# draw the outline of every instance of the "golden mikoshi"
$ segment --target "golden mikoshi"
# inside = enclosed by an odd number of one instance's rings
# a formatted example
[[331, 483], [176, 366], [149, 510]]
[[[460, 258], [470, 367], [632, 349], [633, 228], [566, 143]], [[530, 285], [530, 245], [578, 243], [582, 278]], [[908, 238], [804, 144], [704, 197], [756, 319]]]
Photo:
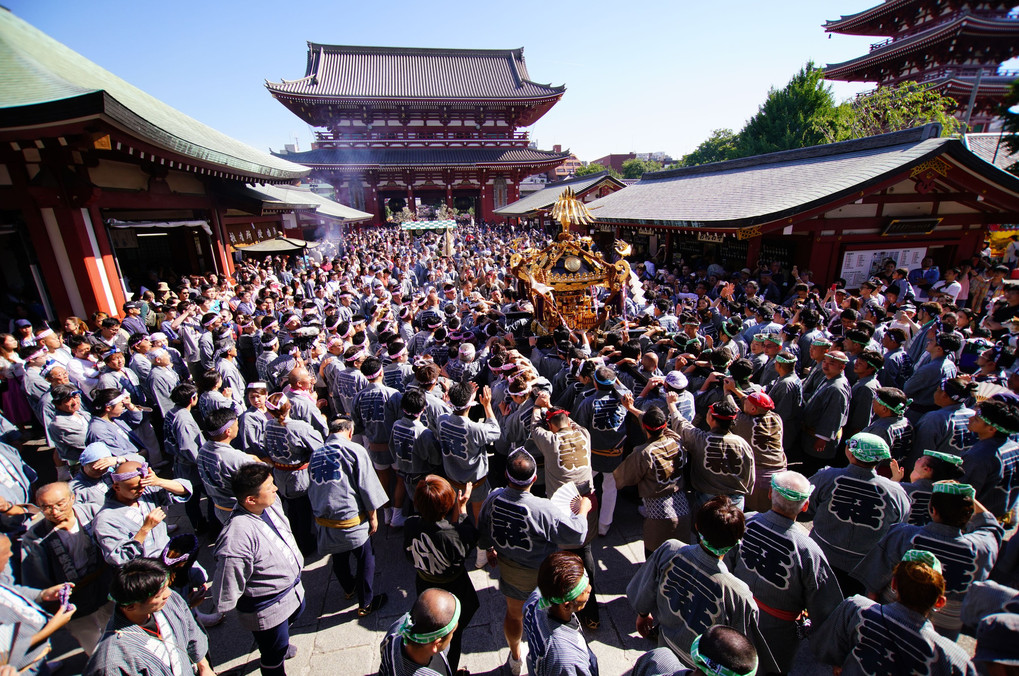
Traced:
[[614, 264], [594, 250], [592, 238], [577, 235], [571, 231], [571, 226], [587, 226], [595, 219], [585, 204], [579, 200], [570, 188], [566, 188], [553, 205], [551, 215], [562, 227], [552, 243], [540, 250], [531, 248], [511, 256], [510, 267], [513, 274], [523, 282], [533, 304], [535, 318], [539, 331], [547, 333], [560, 325], [579, 330], [593, 329], [605, 321], [607, 313], [597, 296], [599, 287], [608, 289], [611, 297], [618, 297], [630, 280], [631, 270], [629, 264], [621, 258], [630, 254], [630, 246], [617, 240], [615, 250], [621, 259]]

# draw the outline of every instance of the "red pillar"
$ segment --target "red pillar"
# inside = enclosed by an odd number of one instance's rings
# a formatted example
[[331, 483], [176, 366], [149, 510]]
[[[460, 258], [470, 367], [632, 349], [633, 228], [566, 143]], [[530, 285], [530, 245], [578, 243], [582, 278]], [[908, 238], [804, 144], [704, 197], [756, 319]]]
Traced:
[[90, 232], [98, 241], [98, 232], [103, 225], [94, 223], [89, 209], [43, 206], [36, 211], [26, 212], [33, 244], [37, 252], [49, 252], [39, 257], [41, 270], [48, 282], [48, 288], [53, 300], [54, 312], [61, 316], [72, 314], [87, 316], [98, 310], [114, 316], [120, 315], [124, 298], [121, 282], [117, 274], [110, 276], [102, 258], [96, 256]]
[[484, 179], [481, 184], [481, 218], [487, 222], [492, 222], [494, 218], [494, 196], [493, 187]]
[[379, 225], [383, 223], [385, 219], [385, 214], [379, 199], [378, 190], [378, 175], [370, 174], [364, 177], [367, 185], [365, 196], [365, 211], [373, 214], [372, 224]]
[[757, 236], [748, 240], [748, 249], [746, 265], [753, 271], [756, 271], [758, 267], [758, 263], [761, 255], [762, 241], [762, 236]]
[[112, 292], [117, 306], [121, 308], [126, 299], [116, 262], [112, 245], [110, 241], [107, 229], [103, 223], [101, 212], [98, 207], [92, 206], [90, 210], [94, 234], [102, 264], [107, 276], [111, 283]]

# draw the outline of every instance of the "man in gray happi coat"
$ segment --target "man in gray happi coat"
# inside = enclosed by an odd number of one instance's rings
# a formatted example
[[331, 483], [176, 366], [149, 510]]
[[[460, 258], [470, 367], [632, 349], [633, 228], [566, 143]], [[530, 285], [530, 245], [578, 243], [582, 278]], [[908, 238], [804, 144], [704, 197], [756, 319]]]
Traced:
[[152, 353], [152, 368], [148, 375], [147, 385], [161, 414], [165, 418], [174, 405], [171, 395], [173, 391], [180, 383], [180, 378], [173, 368], [170, 353], [165, 350], [157, 350]]
[[747, 584], [760, 611], [758, 622], [760, 630], [771, 650], [781, 673], [789, 673], [799, 646], [797, 621], [806, 609], [812, 622], [819, 626], [843, 599], [842, 593], [825, 556], [820, 548], [809, 536], [808, 530], [795, 521], [797, 515], [807, 509], [812, 489], [806, 477], [797, 472], [783, 471], [771, 477], [769, 496], [771, 503], [771, 511], [752, 514], [746, 518], [746, 529], [743, 539], [725, 560], [734, 575]]
[[165, 509], [173, 502], [183, 502], [192, 497], [190, 481], [182, 480], [169, 480], [160, 478], [144, 463], [129, 461], [119, 465], [112, 477], [113, 483], [102, 508], [96, 516], [93, 523], [95, 538], [107, 563], [114, 565], [121, 565], [139, 556], [154, 557], [160, 556], [169, 539], [165, 521], [166, 515]]
[[814, 488], [813, 499], [801, 520], [813, 520], [813, 527], [810, 536], [821, 548], [829, 562], [842, 590], [848, 595], [864, 592], [864, 584], [851, 573], [868, 553], [877, 545], [893, 524], [905, 522], [910, 512], [910, 499], [900, 484], [877, 474], [875, 468], [880, 461], [891, 457], [888, 445], [882, 438], [866, 433], [859, 433], [847, 441], [845, 452], [850, 464], [843, 468], [828, 467], [809, 479]]
[[500, 568], [500, 590], [506, 599], [507, 607], [504, 623], [504, 631], [510, 650], [508, 662], [511, 669], [521, 661], [520, 646], [523, 630], [523, 604], [537, 586], [538, 568], [548, 555], [562, 548], [580, 548], [588, 533], [587, 515], [593, 507], [589, 498], [582, 496], [573, 511], [559, 508], [549, 500], [533, 496], [530, 490], [537, 478], [535, 458], [522, 449], [509, 454], [506, 472], [508, 486], [491, 492], [481, 508], [479, 523], [479, 548], [487, 549], [489, 560], [497, 558]]
[[199, 474], [207, 495], [214, 505], [216, 516], [225, 525], [236, 505], [230, 481], [238, 469], [247, 463], [258, 462], [258, 458], [238, 450], [231, 445], [238, 433], [237, 417], [232, 409], [220, 409], [210, 413], [205, 420], [205, 432], [208, 439], [198, 451], [197, 465]]
[[842, 427], [847, 423], [851, 387], [844, 374], [848, 359], [845, 354], [839, 351], [829, 351], [819, 365], [824, 378], [809, 397], [805, 398], [801, 419], [802, 426], [801, 453], [800, 457], [790, 456], [791, 461], [802, 460], [808, 472], [812, 473], [822, 468], [834, 458], [838, 444], [838, 437]]
[[[364, 447], [351, 441], [355, 424], [348, 418], [340, 417], [330, 424], [330, 434], [322, 447], [313, 451], [309, 464], [310, 481], [308, 494], [315, 517], [318, 551], [322, 554], [332, 554], [333, 571], [348, 597], [357, 596], [359, 605], [358, 616], [366, 616], [386, 603], [386, 594], [374, 594], [372, 587], [375, 569], [374, 552], [371, 537], [378, 528], [377, 510], [387, 503], [388, 498], [372, 467], [372, 461]], [[351, 572], [351, 559], [356, 563], [356, 572]]]
[[272, 478], [272, 467], [262, 463], [251, 463], [237, 469], [230, 482], [237, 505], [217, 541], [215, 550], [216, 570], [213, 581], [214, 598], [218, 612], [227, 612], [236, 607], [241, 625], [252, 632], [260, 653], [260, 669], [262, 676], [285, 676], [285, 660], [296, 655], [296, 647], [290, 646], [290, 627], [303, 611], [305, 596], [301, 575], [304, 559], [293, 536]]

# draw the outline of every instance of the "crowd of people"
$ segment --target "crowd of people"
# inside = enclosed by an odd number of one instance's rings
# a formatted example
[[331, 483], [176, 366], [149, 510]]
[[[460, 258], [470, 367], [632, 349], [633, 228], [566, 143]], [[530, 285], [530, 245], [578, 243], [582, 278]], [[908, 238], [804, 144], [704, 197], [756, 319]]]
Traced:
[[[941, 273], [929, 257], [911, 271], [890, 262], [857, 289], [814, 286], [812, 273], [776, 263], [730, 272], [707, 260], [636, 265], [643, 294], [601, 295], [606, 321], [595, 331], [538, 325], [527, 289], [508, 270], [511, 254], [548, 242], [542, 231], [480, 226], [460, 228], [455, 245], [382, 227], [349, 232], [322, 261], [283, 257], [238, 263], [233, 276], [187, 276], [139, 291], [118, 316], [69, 317], [57, 326], [19, 318], [0, 339], [0, 606], [5, 662], [20, 673], [49, 673], [58, 666], [45, 660], [51, 635], [66, 628], [89, 657], [84, 674], [214, 674], [206, 629], [233, 611], [257, 644], [262, 675], [283, 674], [295, 650], [288, 631], [306, 607], [301, 573], [310, 557], [328, 557], [338, 583], [362, 619], [387, 605], [385, 569], [402, 565], [415, 569], [414, 606], [381, 639], [381, 675], [462, 674], [463, 634], [481, 605], [468, 569], [489, 566], [498, 572], [510, 674], [599, 674], [584, 632], [599, 632], [600, 542], [622, 510], [638, 510], [645, 562], [633, 571], [626, 590], [637, 633], [650, 641], [633, 674], [788, 674], [807, 638], [815, 659], [846, 675], [1019, 673], [1019, 548], [1011, 538], [1019, 495], [1019, 282], [986, 255]], [[382, 528], [401, 529], [407, 562], [376, 561], [372, 536]], [[21, 447], [36, 432], [52, 450], [42, 482]], [[215, 551], [211, 571], [196, 560], [203, 543]], [[956, 642], [963, 632], [978, 639], [973, 657]], [[171, 508], [184, 511], [179, 525], [165, 522]]]

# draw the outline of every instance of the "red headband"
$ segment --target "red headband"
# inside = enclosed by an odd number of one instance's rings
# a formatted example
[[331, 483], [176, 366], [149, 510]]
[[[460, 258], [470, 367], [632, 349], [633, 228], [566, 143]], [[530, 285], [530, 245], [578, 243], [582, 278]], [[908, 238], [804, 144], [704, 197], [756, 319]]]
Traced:
[[562, 413], [569, 415], [569, 411], [562, 409], [556, 409], [550, 410], [546, 413], [546, 420], [549, 421], [553, 418]]
[[726, 415], [720, 414], [715, 410], [715, 404], [709, 405], [709, 412], [716, 418], [720, 420], [735, 420], [736, 416], [735, 414], [730, 415]]
[[645, 430], [653, 432], [658, 431], [665, 429], [668, 425], [667, 421], [656, 427], [651, 427], [647, 425], [642, 423]]

